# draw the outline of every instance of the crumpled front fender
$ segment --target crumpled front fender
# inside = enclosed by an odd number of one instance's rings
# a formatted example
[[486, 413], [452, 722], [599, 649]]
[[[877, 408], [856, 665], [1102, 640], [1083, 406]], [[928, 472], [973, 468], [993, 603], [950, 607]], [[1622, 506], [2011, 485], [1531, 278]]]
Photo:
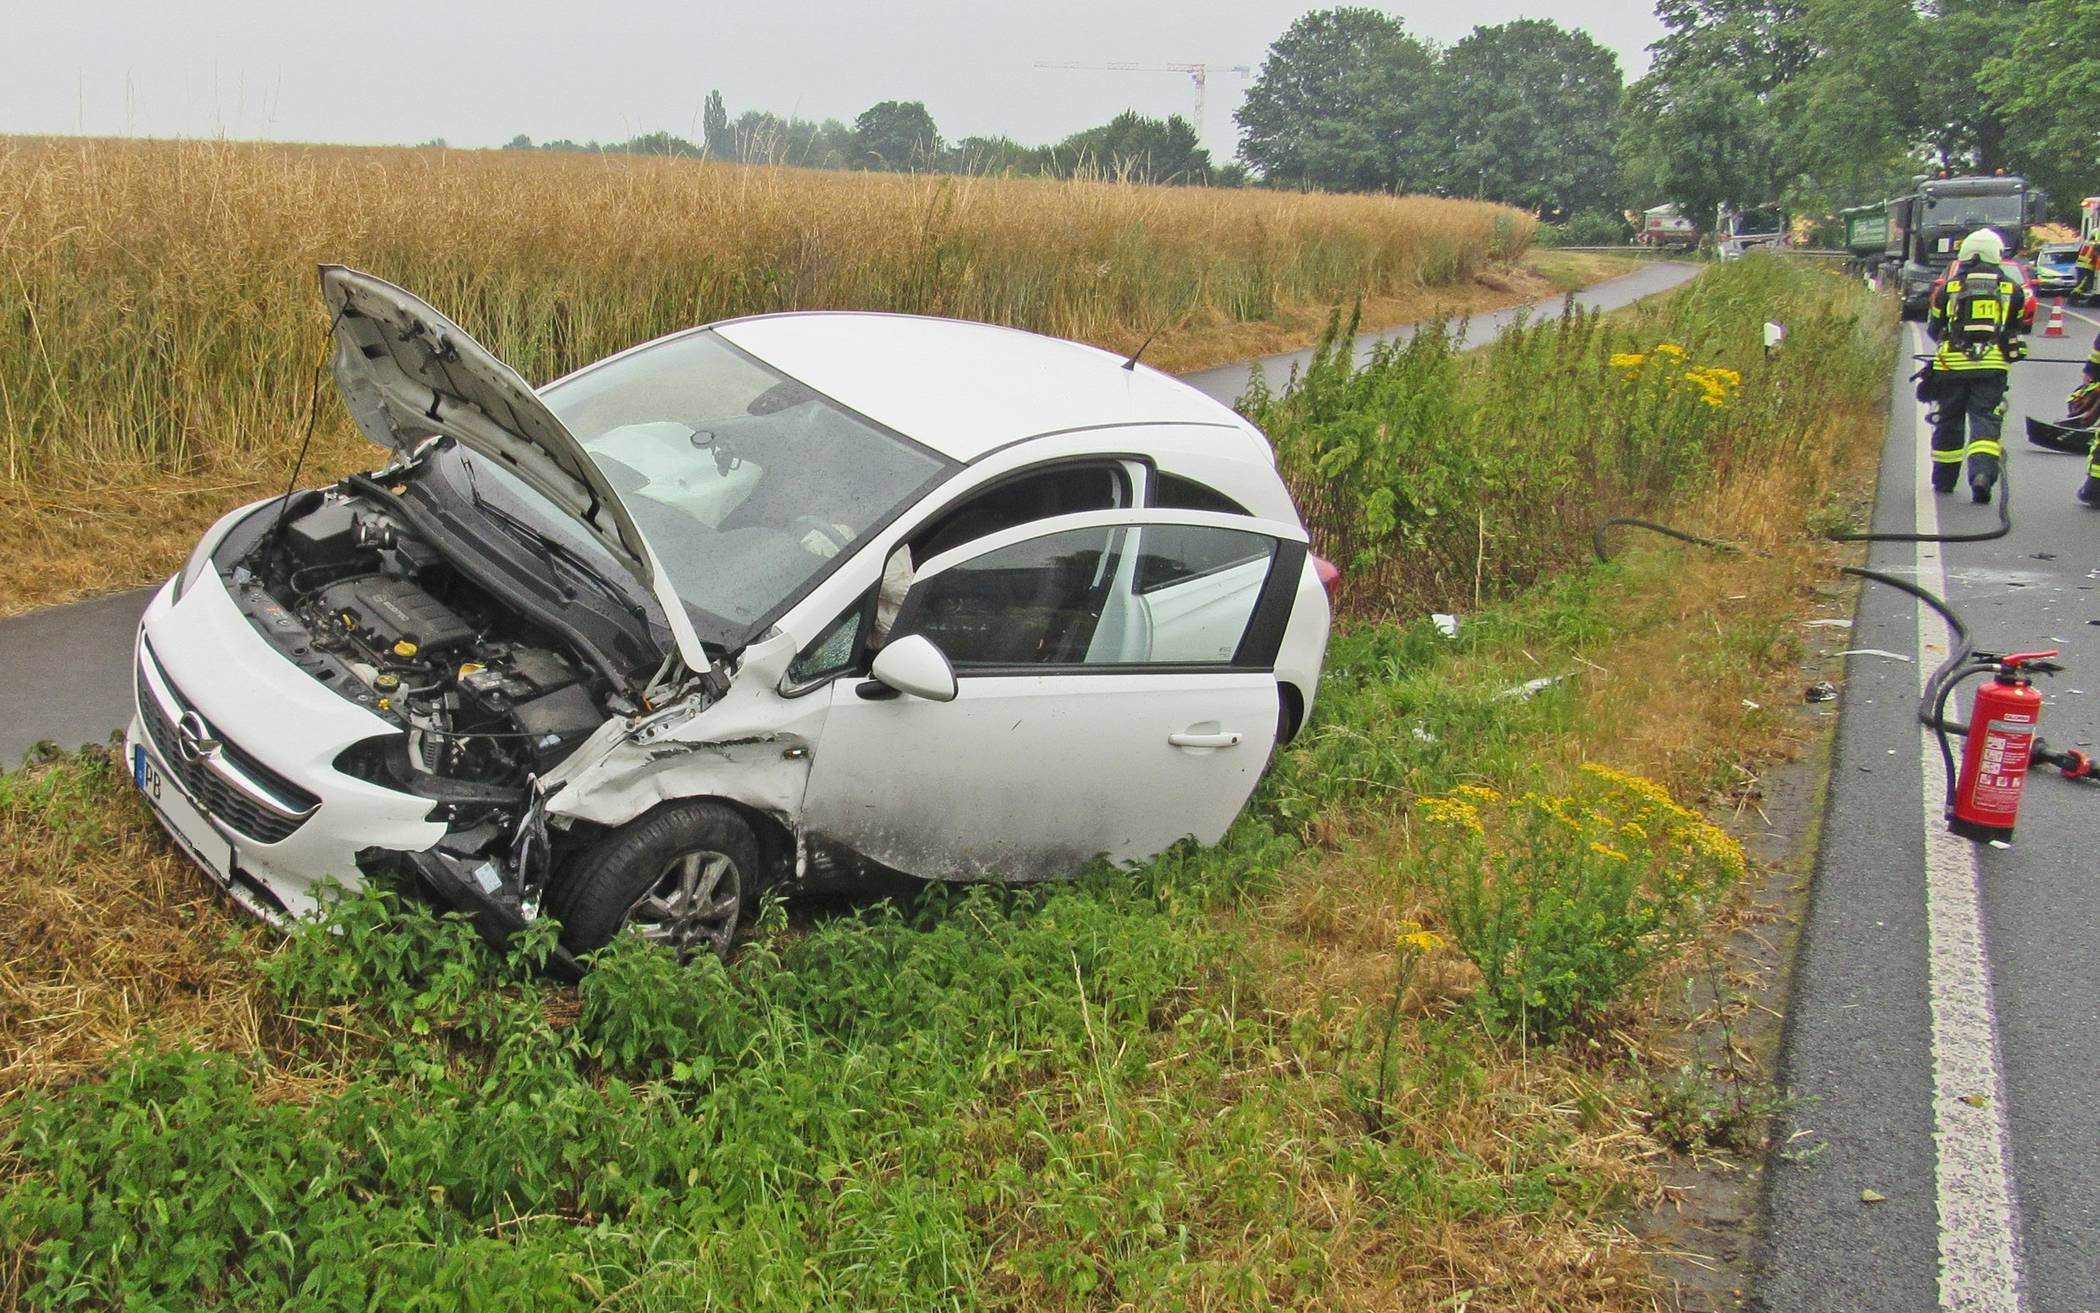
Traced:
[[664, 802], [693, 798], [722, 798], [778, 818], [792, 829], [800, 810], [809, 770], [810, 749], [829, 699], [820, 693], [796, 699], [783, 698], [776, 687], [796, 651], [792, 637], [777, 634], [747, 649], [724, 697], [681, 721], [609, 724], [547, 777], [549, 815], [611, 826], [625, 824]]

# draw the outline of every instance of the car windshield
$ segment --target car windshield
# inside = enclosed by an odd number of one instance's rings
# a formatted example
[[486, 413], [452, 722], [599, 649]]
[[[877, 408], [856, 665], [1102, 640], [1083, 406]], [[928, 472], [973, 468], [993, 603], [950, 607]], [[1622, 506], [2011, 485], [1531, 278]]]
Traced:
[[1926, 213], [1925, 223], [1935, 228], [1946, 227], [1972, 228], [1994, 226], [2016, 231], [2023, 222], [2023, 197], [2014, 194], [1971, 196], [1953, 195], [1928, 196], [1925, 203]]
[[734, 347], [711, 331], [698, 331], [619, 357], [545, 390], [543, 399], [600, 467], [660, 559], [671, 584], [701, 624], [703, 638], [727, 644], [741, 643], [946, 470], [941, 457], [854, 414]]
[[2068, 269], [2075, 268], [2075, 249], [2045, 249], [2039, 252], [2038, 261], [2041, 265], [2054, 269]]

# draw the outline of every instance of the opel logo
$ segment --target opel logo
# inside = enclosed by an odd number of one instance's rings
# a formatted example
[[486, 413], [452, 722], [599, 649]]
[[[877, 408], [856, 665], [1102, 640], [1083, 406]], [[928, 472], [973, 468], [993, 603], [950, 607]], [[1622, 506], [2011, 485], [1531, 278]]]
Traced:
[[201, 762], [217, 753], [221, 746], [220, 741], [211, 736], [209, 729], [199, 714], [193, 711], [182, 714], [177, 725], [178, 752], [185, 760], [193, 764]]

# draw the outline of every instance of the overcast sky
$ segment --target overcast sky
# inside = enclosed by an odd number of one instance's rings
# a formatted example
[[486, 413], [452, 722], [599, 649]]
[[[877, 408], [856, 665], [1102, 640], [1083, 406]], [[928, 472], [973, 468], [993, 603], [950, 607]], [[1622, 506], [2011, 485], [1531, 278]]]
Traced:
[[[1130, 107], [1148, 115], [1193, 114], [1193, 88], [1186, 74], [1037, 69], [1036, 61], [1183, 63], [1258, 67], [1270, 43], [1309, 5], [1301, 0], [779, 0], [770, 1], [601, 0], [537, 13], [528, 5], [367, 0], [360, 5], [220, 0], [156, 3], [97, 0], [0, 0], [0, 133], [185, 136], [358, 143], [411, 143], [438, 136], [457, 146], [497, 145], [516, 134], [610, 141], [658, 129], [697, 140], [706, 92], [719, 87], [733, 117], [746, 109], [847, 120], [880, 99], [923, 99], [946, 138], [1003, 134], [1030, 144], [1054, 141]], [[1583, 28], [1618, 54], [1630, 80], [1646, 68], [1645, 46], [1662, 33], [1648, 0], [1472, 0], [1464, 4], [1411, 2], [1384, 6], [1418, 35], [1449, 44], [1477, 25], [1531, 15]], [[1236, 140], [1231, 116], [1249, 80], [1221, 71], [1211, 75], [1204, 139], [1222, 158]]]

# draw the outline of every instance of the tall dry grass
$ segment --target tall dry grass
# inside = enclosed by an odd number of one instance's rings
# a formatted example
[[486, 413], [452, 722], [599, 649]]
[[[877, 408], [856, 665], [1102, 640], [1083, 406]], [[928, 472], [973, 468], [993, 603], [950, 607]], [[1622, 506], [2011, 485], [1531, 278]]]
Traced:
[[629, 157], [259, 146], [226, 143], [14, 140], [0, 145], [0, 273], [15, 311], [0, 322], [0, 471], [9, 481], [107, 469], [181, 469], [285, 442], [303, 416], [306, 373], [322, 325], [313, 267], [324, 260], [352, 264], [405, 284], [458, 319], [529, 377], [540, 381], [639, 340], [723, 316], [812, 307], [885, 309], [968, 317], [1118, 346], [1173, 324], [1259, 320], [1282, 306], [1456, 282], [1523, 249], [1529, 228], [1507, 210], [1467, 202], [1125, 186], [1110, 183], [851, 174]]
[[[0, 140], [0, 550], [0, 614], [24, 594], [62, 594], [43, 575], [106, 572], [104, 557], [122, 547], [158, 564], [215, 512], [281, 478], [301, 433], [321, 329], [315, 264], [345, 262], [404, 284], [444, 310], [536, 382], [676, 328], [734, 315], [799, 308], [891, 309], [988, 320], [1129, 350], [1160, 329], [1202, 334], [1339, 302], [1462, 284], [1526, 248], [1532, 223], [1518, 212], [1474, 202], [1151, 187], [1100, 182], [851, 174], [637, 157], [20, 138]], [[370, 459], [334, 408], [327, 409], [313, 470], [325, 472]]]

